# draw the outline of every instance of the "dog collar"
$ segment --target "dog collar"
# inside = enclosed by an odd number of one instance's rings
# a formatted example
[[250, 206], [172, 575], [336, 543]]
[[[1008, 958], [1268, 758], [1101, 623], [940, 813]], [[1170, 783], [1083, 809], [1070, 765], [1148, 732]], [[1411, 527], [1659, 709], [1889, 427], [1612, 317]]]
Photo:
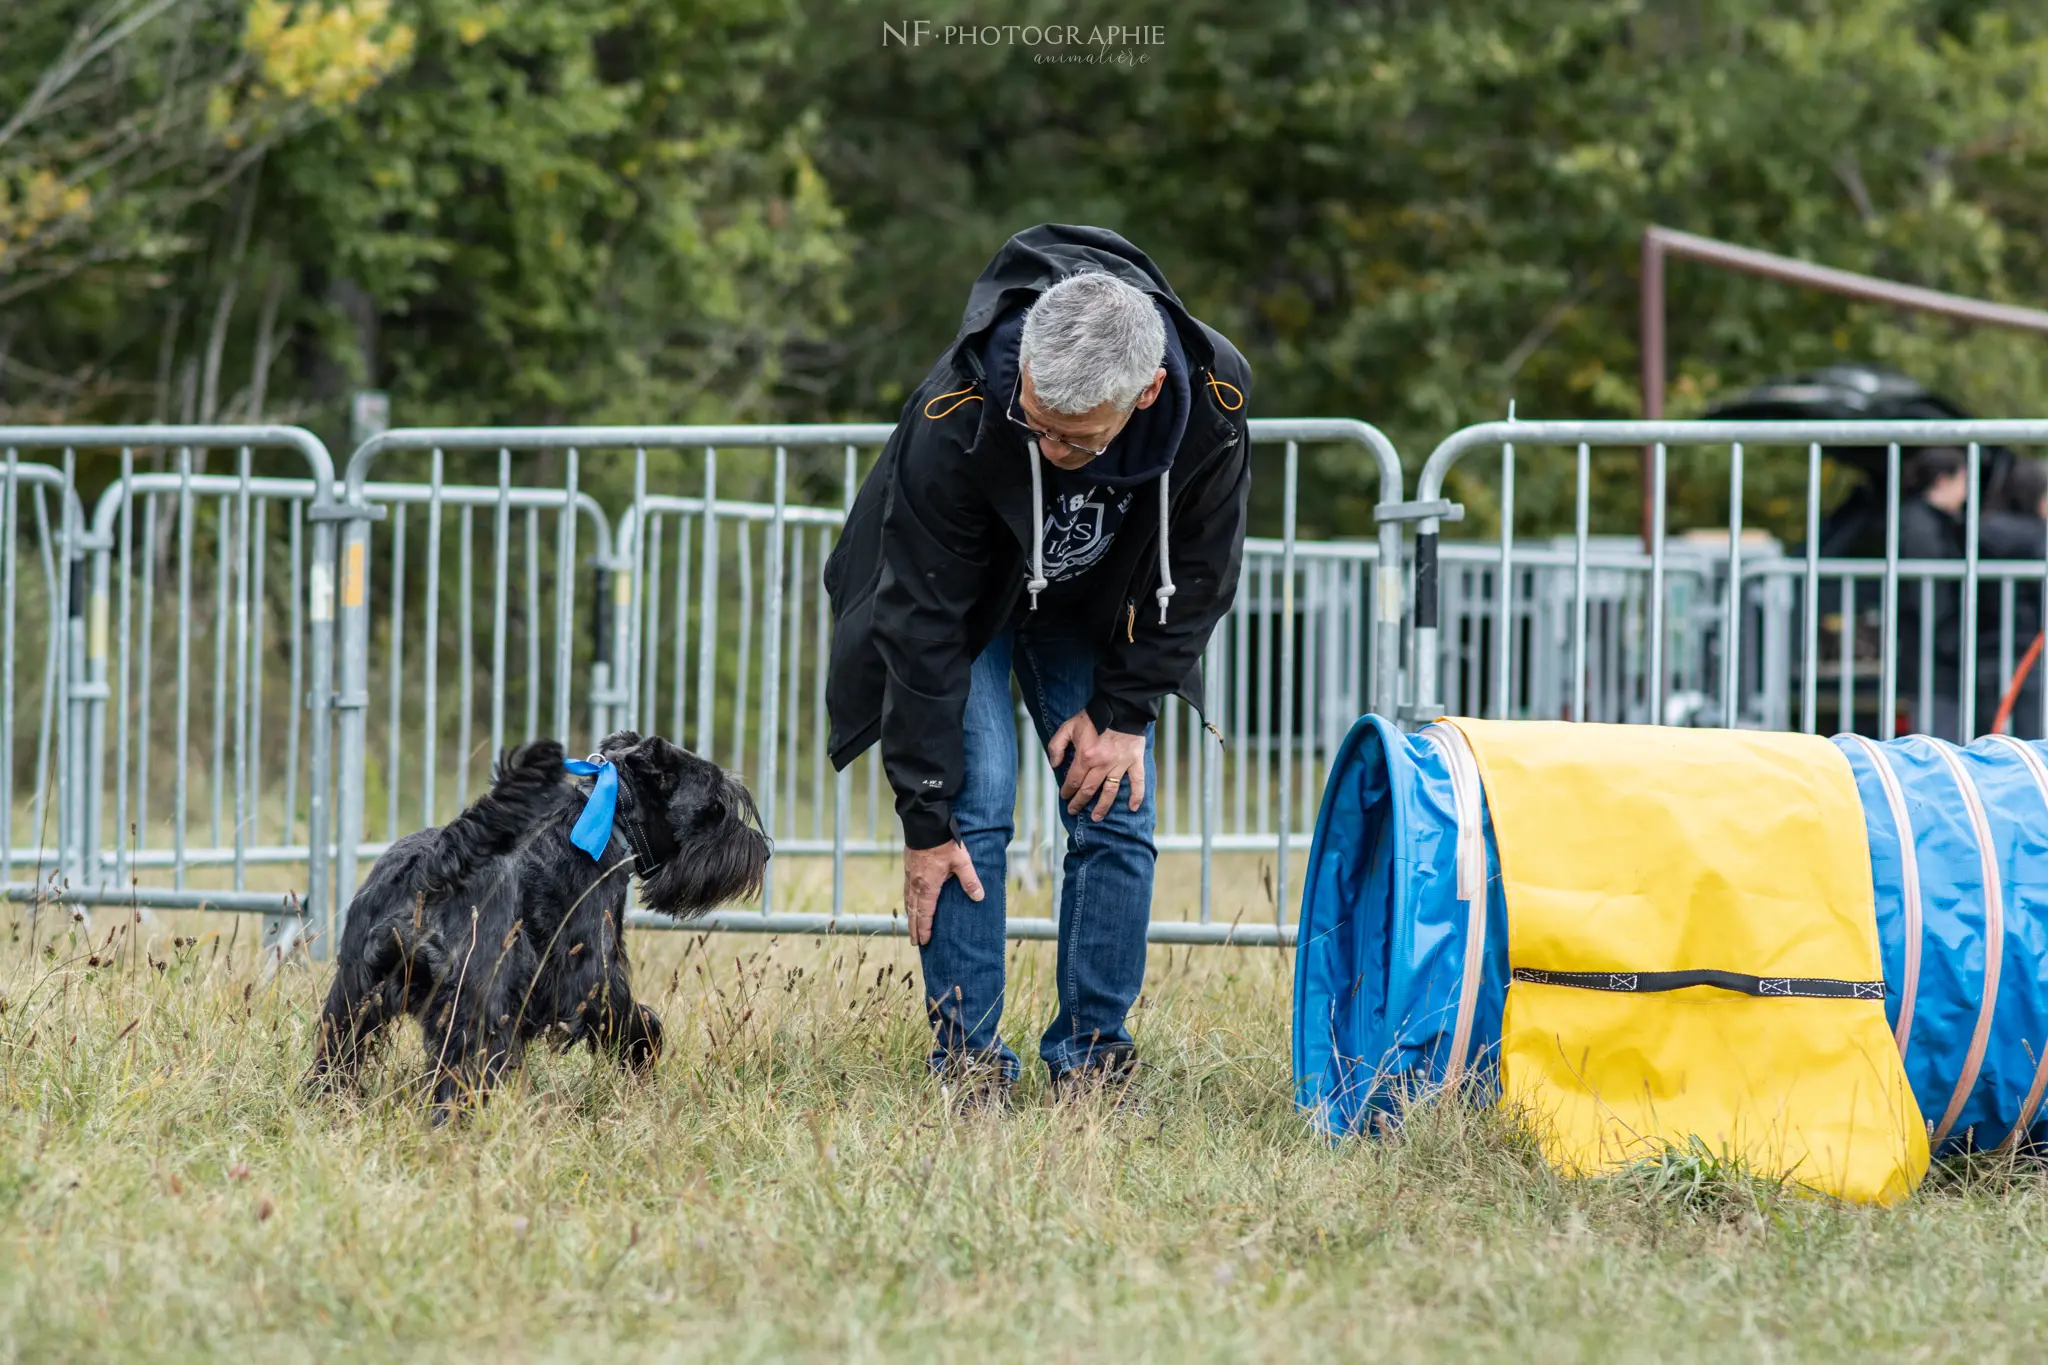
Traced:
[[637, 802], [624, 820], [618, 819], [619, 769], [603, 756], [594, 753], [588, 761], [565, 760], [565, 769], [575, 775], [597, 777], [592, 792], [570, 836], [572, 843], [600, 863], [615, 828], [624, 836], [634, 856], [636, 875], [646, 876], [673, 858], [680, 849], [662, 822], [647, 822]]
[[676, 856], [680, 849], [665, 819], [657, 818], [650, 819], [648, 803], [640, 799], [636, 789], [636, 799], [620, 826], [633, 850], [636, 859], [635, 874], [644, 877], [651, 874]]
[[[657, 823], [651, 823], [643, 818], [628, 818], [619, 825], [633, 852], [635, 860], [635, 876], [647, 877], [672, 858], [677, 850], [677, 845]], [[655, 847], [658, 829], [662, 848]]]
[[616, 817], [619, 780], [617, 767], [600, 755], [593, 755], [590, 760], [566, 760], [564, 766], [567, 771], [578, 776], [594, 776], [596, 780], [585, 806], [570, 834], [570, 842], [600, 863], [610, 842]]

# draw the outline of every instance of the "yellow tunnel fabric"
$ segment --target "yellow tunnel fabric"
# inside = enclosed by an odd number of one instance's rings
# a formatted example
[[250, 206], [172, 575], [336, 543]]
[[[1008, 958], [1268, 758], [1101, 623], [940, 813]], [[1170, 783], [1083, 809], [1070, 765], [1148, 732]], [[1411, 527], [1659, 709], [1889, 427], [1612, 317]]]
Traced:
[[[1761, 978], [1880, 983], [1882, 970], [1864, 822], [1850, 766], [1834, 745], [1819, 737], [1736, 731], [1451, 719], [1475, 752], [1497, 841], [1513, 972], [1627, 974], [1708, 970]], [[1845, 1199], [1890, 1203], [1912, 1192], [1928, 1168], [1928, 1138], [1879, 998], [1790, 998], [1698, 985], [1653, 992], [1538, 983], [1518, 977], [1508, 987], [1501, 1053], [1502, 1103], [1529, 1111], [1551, 1164], [1574, 1173], [1596, 1173], [1699, 1138], [1713, 1151]]]

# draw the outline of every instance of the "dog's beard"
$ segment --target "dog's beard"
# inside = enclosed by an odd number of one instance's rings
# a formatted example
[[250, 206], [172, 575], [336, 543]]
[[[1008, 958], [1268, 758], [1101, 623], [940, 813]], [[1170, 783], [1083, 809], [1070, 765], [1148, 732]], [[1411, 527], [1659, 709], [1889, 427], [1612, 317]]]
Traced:
[[752, 796], [740, 780], [665, 740], [624, 729], [602, 739], [599, 750], [621, 768], [619, 820], [622, 834], [633, 852], [643, 907], [673, 916], [686, 917], [758, 893], [771, 849]]
[[698, 811], [689, 827], [670, 830], [676, 840], [677, 851], [660, 866], [640, 873], [643, 907], [675, 916], [694, 915], [728, 902], [749, 898], [759, 892], [770, 850], [769, 842], [759, 828], [759, 816], [750, 793], [739, 782], [727, 781], [720, 804], [722, 813], [708, 820]]

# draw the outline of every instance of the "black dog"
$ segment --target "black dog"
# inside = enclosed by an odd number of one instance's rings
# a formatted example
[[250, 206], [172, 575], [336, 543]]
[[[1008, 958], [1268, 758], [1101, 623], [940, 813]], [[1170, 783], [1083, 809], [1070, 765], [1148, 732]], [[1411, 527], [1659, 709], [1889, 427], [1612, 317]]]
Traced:
[[622, 730], [601, 741], [598, 754], [618, 771], [616, 811], [608, 843], [596, 858], [570, 841], [596, 780], [572, 778], [559, 742], [538, 740], [501, 758], [490, 791], [447, 825], [401, 838], [379, 859], [351, 902], [308, 1084], [314, 1090], [354, 1089], [366, 1052], [381, 1029], [401, 1014], [413, 1014], [423, 1026], [437, 1124], [464, 1095], [480, 1095], [520, 1060], [528, 1040], [560, 1028], [565, 1049], [580, 1041], [636, 1069], [651, 1067], [663, 1040], [659, 1017], [632, 997], [622, 932], [629, 875], [640, 878], [644, 907], [683, 918], [758, 891], [769, 851], [752, 798], [743, 785], [715, 765], [660, 739]]

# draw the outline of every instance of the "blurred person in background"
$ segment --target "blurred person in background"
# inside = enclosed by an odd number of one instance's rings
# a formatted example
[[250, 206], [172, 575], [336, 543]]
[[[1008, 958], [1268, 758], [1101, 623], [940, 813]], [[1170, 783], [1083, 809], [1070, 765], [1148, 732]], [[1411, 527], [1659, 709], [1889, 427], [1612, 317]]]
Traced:
[[[1935, 580], [1932, 585], [1932, 696], [1922, 708], [1923, 592], [1920, 579], [1902, 580], [1898, 618], [1898, 696], [1914, 731], [1961, 743], [1974, 736], [1961, 736], [1961, 696], [1963, 585], [1959, 580]], [[1967, 557], [1968, 456], [1962, 449], [1932, 446], [1916, 453], [1906, 465], [1899, 519], [1899, 552], [1902, 560], [1961, 560]], [[2048, 473], [2037, 459], [2015, 459], [1979, 510], [1978, 559], [2042, 561], [2048, 558]], [[1988, 733], [2012, 678], [2002, 665], [2003, 611], [1999, 580], [1980, 579], [1978, 594], [1974, 731]], [[2022, 582], [2015, 588], [2011, 652], [2017, 663], [2042, 627], [2040, 585]], [[2029, 667], [2014, 701], [2008, 732], [2031, 738], [2041, 736], [2042, 668]]]
[[[2002, 591], [1996, 583], [1980, 589], [1979, 637], [1980, 675], [1990, 668], [1980, 692], [1978, 728], [1988, 730], [2008, 695], [2012, 710], [2004, 732], [2030, 739], [2043, 738], [2042, 707], [2044, 670], [2036, 643], [2042, 628], [2042, 585], [2022, 578], [2014, 584], [2011, 645], [2015, 667], [2008, 671], [2001, 662], [2003, 627]], [[1994, 500], [1980, 514], [1980, 559], [2048, 563], [2048, 467], [2036, 458], [2019, 458], [2013, 463]], [[1991, 709], [1985, 709], [1984, 696], [1989, 695]]]
[[[1923, 679], [1928, 674], [1923, 658], [1926, 623], [1924, 580], [1902, 579], [1899, 596], [1897, 657], [1899, 701], [1910, 716], [1911, 730], [1955, 741], [1960, 719], [1959, 702], [1961, 589], [1958, 583], [1936, 579], [1931, 586], [1931, 697], [1923, 704]], [[1904, 467], [1898, 529], [1900, 559], [1910, 561], [1960, 560], [1965, 556], [1963, 516], [1968, 494], [1968, 461], [1962, 449], [1933, 446], [1914, 453]]]

